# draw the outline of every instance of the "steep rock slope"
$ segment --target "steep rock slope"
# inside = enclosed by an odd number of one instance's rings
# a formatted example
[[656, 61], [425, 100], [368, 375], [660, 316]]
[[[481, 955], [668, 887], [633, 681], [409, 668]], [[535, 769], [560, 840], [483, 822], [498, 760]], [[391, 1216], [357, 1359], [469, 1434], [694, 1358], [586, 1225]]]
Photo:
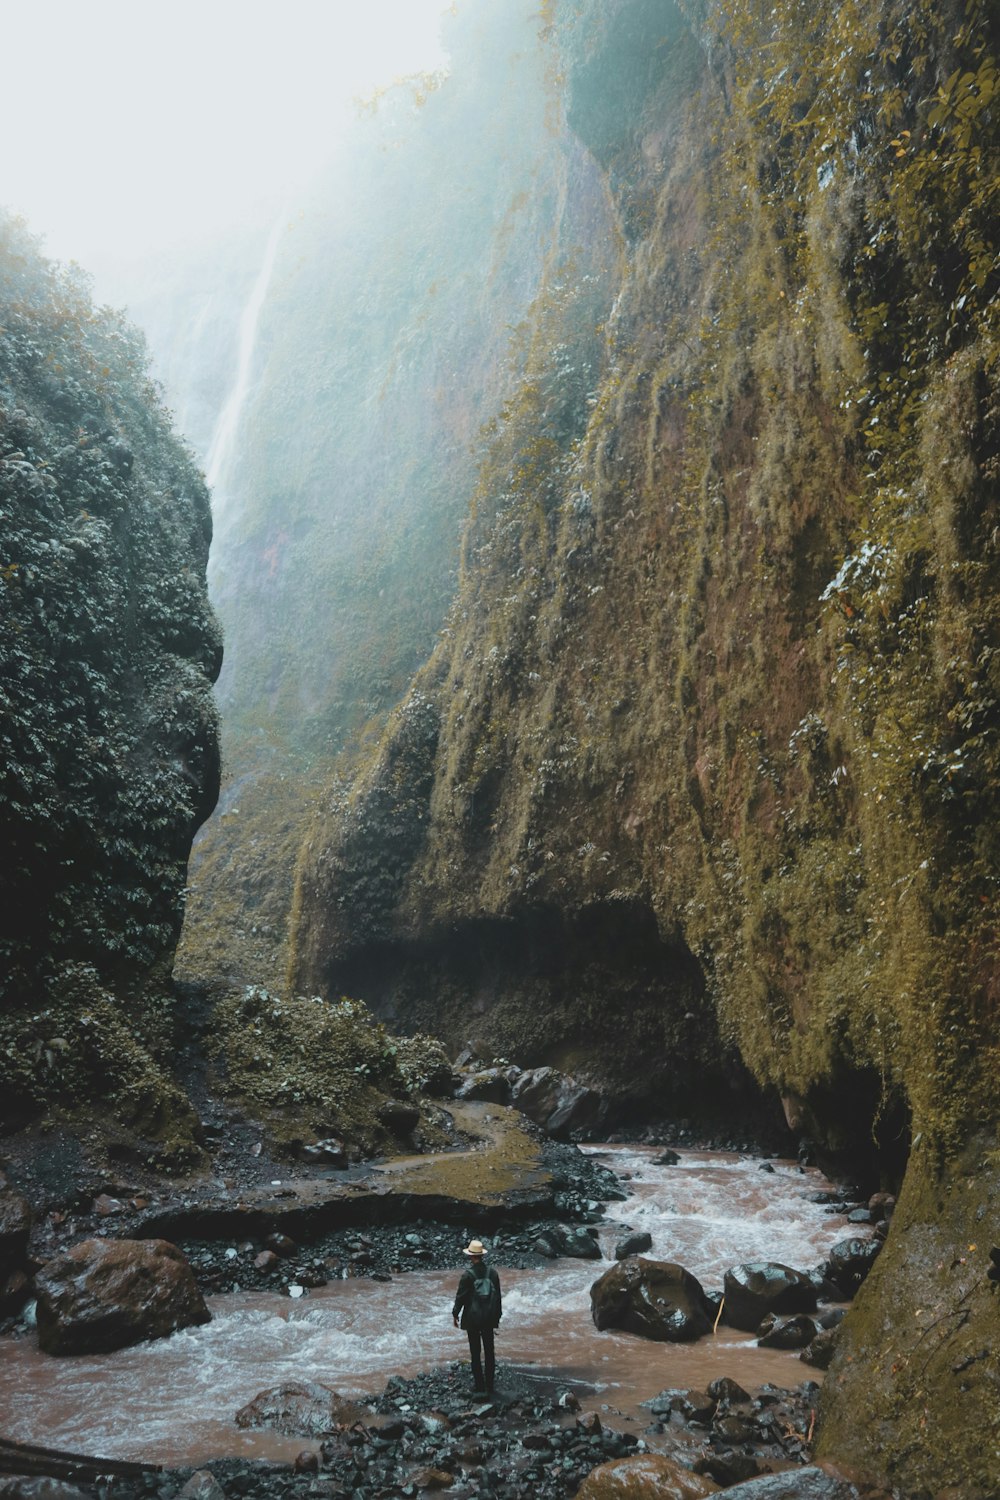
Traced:
[[996, 13], [985, 5], [707, 6], [681, 11], [667, 0], [620, 0], [615, 5], [548, 7], [564, 53], [569, 123], [608, 175], [629, 250], [596, 393], [575, 390], [546, 336], [483, 469], [450, 627], [355, 786], [330, 797], [302, 855], [295, 981], [306, 988], [351, 988], [405, 1026], [417, 1021], [536, 1057], [570, 1056], [622, 1088], [630, 1071], [677, 1107], [692, 1067], [709, 1092], [716, 1046], [732, 1045], [796, 1126], [905, 1175], [899, 1213], [878, 1270], [849, 1321], [827, 1395], [824, 1443], [903, 1485], [993, 1490], [997, 1379], [985, 1254], [998, 1192], [996, 1076], [999, 474]]
[[114, 314], [94, 311], [82, 281], [42, 260], [20, 224], [0, 220], [0, 760], [2, 764], [0, 898], [0, 1116], [14, 1124], [45, 1107], [110, 1106], [124, 1129], [189, 1142], [190, 1108], [162, 1071], [172, 1040], [170, 973], [181, 921], [187, 859], [195, 830], [215, 804], [219, 778], [217, 720], [210, 689], [221, 662], [221, 637], [207, 601], [204, 579], [212, 524], [205, 484], [174, 434], [146, 375], [142, 340]]
[[448, 75], [398, 85], [361, 115], [306, 203], [289, 206], [260, 319], [250, 388], [229, 468], [216, 488], [211, 590], [226, 631], [227, 658], [219, 686], [227, 780], [217, 816], [198, 842], [182, 959], [188, 973], [282, 981], [283, 939], [304, 805], [351, 734], [373, 719], [379, 726], [433, 646], [454, 590], [461, 525], [474, 476], [479, 432], [516, 388], [524, 356], [515, 332], [554, 258], [574, 280], [604, 285], [615, 254], [604, 184], [577, 143], [549, 126], [551, 50], [538, 45], [537, 5], [466, 0], [447, 21]]

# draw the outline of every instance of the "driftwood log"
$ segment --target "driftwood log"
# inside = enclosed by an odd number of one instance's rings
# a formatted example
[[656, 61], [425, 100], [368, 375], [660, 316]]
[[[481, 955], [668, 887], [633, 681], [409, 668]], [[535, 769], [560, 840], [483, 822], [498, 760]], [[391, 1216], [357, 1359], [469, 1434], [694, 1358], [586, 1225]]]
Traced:
[[62, 1479], [91, 1479], [103, 1475], [136, 1476], [151, 1472], [159, 1472], [163, 1466], [153, 1463], [95, 1457], [0, 1437], [0, 1474], [42, 1475]]

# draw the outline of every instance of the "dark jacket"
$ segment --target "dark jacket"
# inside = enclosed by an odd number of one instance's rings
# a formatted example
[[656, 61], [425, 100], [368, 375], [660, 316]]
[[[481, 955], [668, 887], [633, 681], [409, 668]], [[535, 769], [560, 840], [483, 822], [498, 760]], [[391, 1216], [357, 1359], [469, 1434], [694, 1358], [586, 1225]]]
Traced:
[[[461, 1328], [466, 1329], [482, 1326], [477, 1317], [475, 1308], [470, 1306], [472, 1300], [475, 1274], [471, 1266], [462, 1272], [453, 1308], [453, 1317], [461, 1317]], [[502, 1315], [501, 1293], [498, 1272], [494, 1269], [484, 1267], [494, 1290], [494, 1306], [492, 1319], [486, 1326], [496, 1327], [499, 1323]]]

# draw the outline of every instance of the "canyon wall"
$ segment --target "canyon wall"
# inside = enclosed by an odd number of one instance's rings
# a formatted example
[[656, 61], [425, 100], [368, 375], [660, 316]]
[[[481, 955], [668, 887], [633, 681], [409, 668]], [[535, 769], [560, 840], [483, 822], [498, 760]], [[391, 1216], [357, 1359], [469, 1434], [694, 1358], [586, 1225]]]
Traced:
[[444, 21], [449, 73], [400, 83], [363, 109], [308, 195], [283, 215], [232, 455], [215, 488], [216, 537], [210, 572], [211, 595], [225, 627], [228, 654], [219, 685], [226, 776], [219, 810], [197, 844], [181, 965], [189, 976], [283, 982], [286, 959], [284, 940], [295, 860], [311, 798], [349, 739], [373, 725], [376, 734], [434, 644], [455, 589], [461, 528], [475, 475], [482, 426], [495, 419], [518, 385], [530, 336], [524, 320], [546, 272], [586, 291], [594, 322], [602, 317], [617, 252], [606, 189], [590, 158], [553, 116], [555, 53], [540, 40], [534, 0], [502, 5], [468, 0]]
[[168, 1077], [174, 1034], [171, 968], [181, 923], [187, 861], [194, 832], [214, 806], [219, 784], [217, 717], [210, 690], [221, 662], [221, 638], [204, 585], [212, 522], [204, 482], [172, 430], [147, 375], [141, 338], [118, 316], [92, 308], [84, 279], [44, 262], [23, 226], [4, 217], [0, 222], [0, 736], [3, 783], [0, 816], [4, 854], [0, 873], [0, 1115], [5, 1128], [49, 1110], [100, 1109], [118, 1123], [124, 1141], [149, 1140], [168, 1155], [192, 1146], [193, 1111]]
[[[984, 5], [696, 6], [658, 0], [544, 7], [560, 50], [564, 116], [613, 193], [624, 250], [613, 312], [600, 330], [561, 281], [542, 288], [523, 386], [505, 408], [472, 496], [456, 602], [440, 640], [367, 761], [318, 800], [299, 865], [293, 981], [300, 989], [357, 993], [402, 1027], [431, 1026], [452, 1041], [574, 1067], [619, 1094], [673, 1111], [724, 1100], [738, 1058], [798, 1129], [903, 1183], [899, 1212], [878, 1269], [851, 1316], [825, 1397], [823, 1443], [909, 1488], [992, 1484], [997, 1379], [984, 1239], [997, 1234], [997, 778], [1000, 719], [997, 329], [997, 16]], [[583, 339], [595, 381], [562, 352]]]

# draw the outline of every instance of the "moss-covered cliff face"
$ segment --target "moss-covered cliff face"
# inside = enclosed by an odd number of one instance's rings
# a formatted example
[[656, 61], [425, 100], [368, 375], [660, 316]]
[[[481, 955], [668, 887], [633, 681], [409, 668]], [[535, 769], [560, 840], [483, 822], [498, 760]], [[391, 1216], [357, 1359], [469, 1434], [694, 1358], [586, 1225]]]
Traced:
[[432, 648], [454, 592], [462, 523], [475, 479], [479, 434], [517, 388], [525, 355], [516, 333], [547, 269], [605, 286], [616, 254], [602, 176], [577, 142], [548, 121], [555, 54], [539, 40], [535, 0], [464, 0], [447, 22], [448, 76], [398, 85], [358, 118], [308, 200], [287, 215], [258, 331], [252, 383], [231, 466], [218, 487], [210, 588], [226, 632], [227, 660], [218, 686], [227, 779], [217, 816], [198, 839], [182, 958], [186, 972], [281, 983], [286, 962], [282, 943], [308, 793], [326, 779], [348, 736], [386, 716]]
[[181, 922], [187, 860], [194, 832], [213, 807], [218, 791], [217, 719], [210, 691], [221, 661], [221, 637], [206, 600], [205, 573], [212, 524], [204, 482], [174, 435], [145, 372], [144, 352], [136, 333], [112, 314], [93, 310], [84, 286], [44, 261], [19, 224], [0, 219], [0, 698], [0, 837], [4, 849], [0, 870], [0, 1117], [9, 1125], [47, 1106], [109, 1105], [123, 1123], [154, 1136], [187, 1135], [191, 1110], [162, 1070], [171, 1045], [170, 971]]
[[[567, 118], [616, 194], [627, 253], [593, 388], [581, 386], [559, 350], [594, 333], [589, 308], [564, 291], [540, 298], [531, 365], [481, 471], [450, 627], [362, 776], [320, 808], [301, 862], [295, 981], [335, 991], [344, 981], [385, 1012], [536, 1056], [569, 1055], [614, 1084], [629, 1067], [682, 1101], [679, 1074], [695, 1069], [710, 1092], [713, 1058], [734, 1049], [798, 1127], [899, 1172], [916, 1145], [883, 1268], [850, 1321], [827, 1410], [829, 1444], [905, 1485], [989, 1484], [996, 1455], [973, 1452], [969, 1430], [994, 1432], [996, 1369], [983, 1282], [984, 1238], [994, 1237], [998, 817], [998, 364], [996, 12], [982, 3], [677, 7], [667, 0], [621, 0], [616, 5], [548, 6], [562, 52]], [[930, 1333], [921, 1320], [952, 1293], [935, 1282], [944, 1250], [975, 1259], [976, 1295]], [[907, 1291], [921, 1316], [895, 1322], [894, 1278], [920, 1240]], [[877, 1366], [879, 1429], [859, 1420]], [[950, 1340], [957, 1327], [984, 1352], [970, 1363]], [[952, 1370], [940, 1410], [927, 1372]], [[961, 1214], [947, 1188], [956, 1175], [971, 1184]]]

